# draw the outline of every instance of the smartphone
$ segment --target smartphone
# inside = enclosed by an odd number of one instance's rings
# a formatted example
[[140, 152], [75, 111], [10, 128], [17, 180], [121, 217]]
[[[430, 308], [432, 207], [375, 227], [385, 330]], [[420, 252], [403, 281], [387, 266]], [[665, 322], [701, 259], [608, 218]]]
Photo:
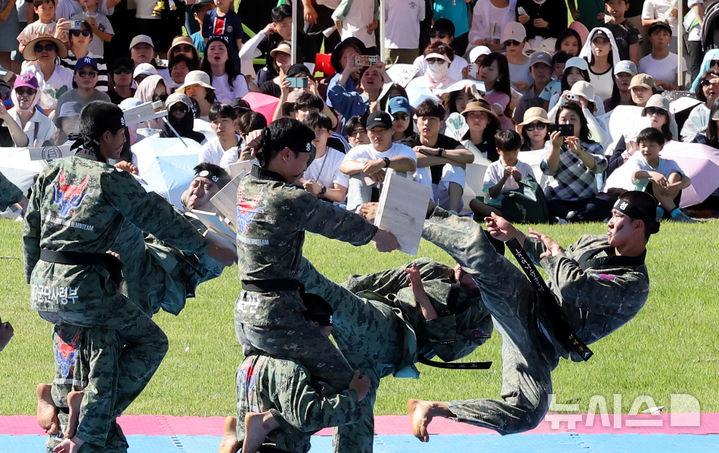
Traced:
[[549, 124], [548, 130], [550, 133], [554, 131], [560, 131], [561, 136], [574, 136], [574, 124]]
[[308, 85], [308, 81], [306, 77], [289, 77], [285, 79], [290, 82], [289, 83], [291, 88], [306, 88]]
[[81, 30], [82, 28], [83, 21], [81, 20], [75, 20], [71, 22], [70, 30]]
[[374, 55], [356, 55], [355, 58], [355, 65], [358, 66], [370, 66], [374, 65], [377, 61], [378, 56]]
[[468, 66], [468, 76], [471, 78], [476, 78], [477, 76], [479, 66], [475, 63], [473, 63]]

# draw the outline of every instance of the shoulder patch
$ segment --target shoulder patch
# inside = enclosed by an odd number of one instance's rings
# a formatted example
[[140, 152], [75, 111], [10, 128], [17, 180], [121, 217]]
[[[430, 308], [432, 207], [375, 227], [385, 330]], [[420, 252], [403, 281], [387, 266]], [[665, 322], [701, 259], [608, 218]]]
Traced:
[[617, 278], [616, 277], [615, 275], [600, 273], [596, 273], [595, 276], [596, 277], [604, 280], [613, 281]]

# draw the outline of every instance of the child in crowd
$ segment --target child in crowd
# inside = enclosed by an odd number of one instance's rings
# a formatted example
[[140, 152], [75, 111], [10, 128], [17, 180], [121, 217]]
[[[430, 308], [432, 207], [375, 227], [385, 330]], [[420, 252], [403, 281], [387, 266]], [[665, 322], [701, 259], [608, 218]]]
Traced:
[[234, 64], [237, 74], [241, 71], [239, 55], [239, 50], [242, 46], [244, 33], [242, 27], [241, 18], [233, 10], [233, 0], [215, 0], [216, 8], [206, 12], [202, 25], [202, 36], [207, 44], [211, 36], [218, 35], [226, 37], [229, 49], [229, 54]]
[[212, 129], [218, 136], [204, 144], [200, 153], [198, 163], [208, 162], [219, 166], [224, 153], [237, 153], [237, 146], [240, 138], [235, 132], [235, 127], [236, 113], [234, 108], [227, 104], [214, 103], [210, 109], [209, 114]]
[[639, 43], [639, 31], [625, 18], [625, 14], [629, 7], [629, 1], [625, 0], [605, 0], [606, 8], [608, 13], [611, 17], [610, 22], [605, 25], [612, 33], [619, 50], [619, 56], [621, 60], [631, 60], [636, 64], [638, 63], [640, 50]]
[[500, 159], [492, 163], [487, 169], [484, 176], [484, 191], [490, 196], [486, 204], [478, 199], [471, 200], [469, 206], [475, 216], [482, 218], [490, 216], [492, 212], [502, 216], [501, 206], [504, 194], [510, 191], [519, 189], [519, 181], [532, 174], [532, 170], [529, 165], [518, 160], [519, 155], [522, 144], [522, 138], [517, 132], [510, 130], [501, 130], [495, 133], [495, 143]]
[[632, 181], [635, 185], [636, 190], [644, 191], [653, 195], [658, 200], [657, 219], [663, 218], [665, 213], [669, 213], [671, 220], [691, 223], [695, 221], [681, 211], [678, 206], [681, 191], [690, 186], [691, 182], [690, 178], [686, 176], [676, 162], [669, 159], [662, 158], [658, 155], [664, 147], [665, 139], [661, 131], [650, 127], [641, 131], [637, 137], [637, 141], [641, 154], [639, 158], [632, 159], [625, 165], [631, 165]]
[[23, 52], [25, 47], [28, 43], [42, 35], [52, 36], [55, 32], [56, 26], [55, 15], [56, 5], [54, 0], [34, 0], [33, 4], [35, 12], [38, 16], [38, 20], [30, 24], [23, 29], [17, 37], [19, 43], [18, 48], [18, 52]]
[[366, 124], [364, 117], [357, 115], [349, 118], [345, 126], [345, 129], [347, 134], [349, 145], [353, 148], [360, 145], [365, 145], [370, 143], [365, 124]]
[[503, 129], [511, 129], [513, 125], [511, 118], [505, 114], [510, 103], [512, 94], [510, 84], [510, 71], [506, 56], [499, 53], [493, 52], [484, 58], [479, 68], [479, 80], [484, 82], [485, 86], [485, 98], [498, 118]]
[[109, 43], [112, 39], [115, 33], [111, 23], [106, 15], [98, 12], [98, 4], [99, 0], [79, 0], [83, 8], [83, 13], [77, 16], [72, 17], [73, 20], [77, 20], [86, 21], [90, 26], [93, 33], [93, 37], [89, 47], [89, 52], [95, 56], [104, 57], [104, 43]]
[[[669, 24], [662, 22], [654, 22], [648, 29], [649, 40], [652, 48], [651, 53], [642, 58], [639, 62], [638, 67], [639, 72], [651, 75], [654, 79], [656, 84], [667, 90], [678, 90], [677, 67], [678, 67], [677, 58], [677, 54], [669, 51], [669, 46], [672, 36], [672, 30]], [[682, 72], [686, 75], [687, 68], [686, 62], [682, 57]]]
[[338, 169], [345, 155], [341, 152], [326, 145], [331, 132], [331, 119], [322, 113], [312, 112], [304, 118], [303, 123], [314, 130], [315, 138], [312, 142], [316, 149], [316, 154], [314, 159], [304, 172], [299, 181], [306, 190], [321, 199], [339, 203], [344, 202], [348, 188], [348, 177]]

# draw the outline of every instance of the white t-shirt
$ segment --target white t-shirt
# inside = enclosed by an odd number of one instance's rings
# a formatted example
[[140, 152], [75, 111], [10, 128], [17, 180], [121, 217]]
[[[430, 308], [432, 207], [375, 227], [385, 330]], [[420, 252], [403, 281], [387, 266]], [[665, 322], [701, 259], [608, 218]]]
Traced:
[[[510, 78], [513, 85], [516, 82], [524, 82], [531, 86], [534, 82], [531, 76], [530, 71], [530, 60], [528, 59], [526, 63], [522, 65], [516, 65], [508, 63]], [[522, 94], [525, 92], [520, 90]]]
[[374, 0], [354, 0], [347, 14], [342, 22], [341, 41], [350, 37], [354, 37], [362, 41], [365, 46], [369, 48], [377, 46], [374, 32], [367, 34], [367, 26], [373, 22], [374, 18]]
[[[668, 56], [660, 60], [655, 59], [651, 54], [649, 54], [639, 60], [638, 69], [638, 73], [645, 73], [651, 75], [654, 79], [673, 84], [676, 84], [677, 78], [677, 54], [670, 52]], [[682, 57], [682, 72], [687, 71], [687, 65], [685, 59]]]
[[[447, 78], [448, 77], [456, 81], [463, 80], [462, 71], [468, 64], [467, 60], [460, 56], [456, 55], [450, 64]], [[420, 55], [414, 60], [413, 64], [417, 69], [416, 77], [418, 77], [425, 74], [427, 67], [425, 60], [423, 55]]]
[[365, 162], [369, 160], [373, 160], [387, 157], [391, 159], [399, 156], [408, 157], [416, 162], [416, 155], [413, 149], [405, 145], [397, 143], [393, 143], [391, 148], [383, 152], [376, 151], [372, 144], [359, 145], [351, 149], [344, 157], [343, 161], [354, 161]]
[[[471, 47], [476, 40], [496, 39], [501, 40], [502, 34], [505, 27], [508, 23], [516, 20], [515, 12], [516, 0], [510, 0], [508, 6], [504, 8], [497, 8], [488, 0], [483, 0], [476, 3], [474, 7], [471, 26], [468, 39]], [[494, 28], [492, 31], [492, 24], [494, 24]]]
[[[45, 115], [36, 109], [35, 109], [33, 114], [23, 128], [23, 130], [28, 139], [28, 146], [30, 147], [43, 146], [45, 142], [53, 140], [57, 129], [54, 123]], [[8, 112], [18, 125], [22, 125], [16, 108], [12, 108]], [[34, 134], [37, 129], [37, 136]]]
[[[501, 159], [490, 164], [487, 169], [484, 175], [483, 185], [485, 192], [489, 193], [489, 189], [499, 183], [504, 175], [505, 165]], [[533, 175], [531, 166], [519, 160], [515, 166], [521, 174], [523, 179], [529, 175]], [[501, 192], [505, 192], [518, 189], [519, 185], [513, 177], [509, 177], [505, 182]]]
[[595, 90], [595, 96], [597, 96], [603, 100], [609, 99], [612, 93], [614, 84], [613, 71], [613, 67], [609, 67], [611, 68], [602, 74], [595, 74], [590, 67], [589, 70], [590, 82]]
[[225, 103], [230, 103], [235, 99], [245, 96], [248, 92], [248, 88], [244, 76], [241, 74], [236, 76], [233, 82], [233, 86], [230, 87], [227, 73], [220, 76], [212, 75], [212, 85], [215, 89], [215, 94], [218, 102]]
[[310, 178], [319, 184], [328, 188], [333, 188], [334, 184], [347, 188], [349, 185], [347, 176], [338, 169], [346, 155], [333, 148], [327, 148], [325, 155], [321, 157], [315, 158], [305, 171], [302, 178], [309, 180]]
[[[221, 165], [221, 159], [226, 151], [222, 146], [218, 137], [209, 140], [203, 145], [198, 158], [198, 163], [208, 162], [217, 165]], [[227, 150], [237, 154], [236, 145]], [[240, 137], [236, 135], [238, 142]]]
[[677, 36], [677, 17], [670, 17], [669, 14], [672, 9], [676, 8], [676, 2], [672, 0], [645, 0], [643, 6], [641, 15], [641, 19], [666, 19], [672, 30], [672, 36]]
[[419, 41], [419, 24], [425, 17], [425, 2], [422, 0], [403, 0], [394, 2], [384, 2], [385, 14], [385, 47], [389, 49], [417, 49]]
[[39, 104], [45, 111], [54, 110], [57, 105], [57, 99], [63, 94], [72, 89], [73, 76], [74, 72], [57, 64], [52, 74], [48, 80], [45, 80], [43, 73], [39, 65], [24, 61], [22, 73], [30, 73], [34, 75], [38, 82], [41, 93]]
[[[115, 34], [113, 27], [106, 15], [99, 13], [94, 13], [86, 12], [73, 16], [72, 20], [85, 20], [89, 17], [94, 17], [97, 23], [98, 29], [111, 35]], [[104, 41], [93, 33], [93, 37], [88, 47], [89, 53], [104, 57]]]

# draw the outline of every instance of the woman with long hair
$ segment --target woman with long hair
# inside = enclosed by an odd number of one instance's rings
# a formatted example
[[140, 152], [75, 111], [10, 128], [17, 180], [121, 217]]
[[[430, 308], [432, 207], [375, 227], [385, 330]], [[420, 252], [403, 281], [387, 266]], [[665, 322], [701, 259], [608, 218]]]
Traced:
[[555, 45], [555, 52], [563, 51], [568, 53], [573, 56], [578, 56], [582, 47], [582, 41], [580, 36], [574, 29], [567, 28], [560, 32], [560, 33], [557, 37]]
[[692, 109], [681, 130], [681, 140], [685, 142], [692, 142], [697, 134], [704, 133], [710, 121], [710, 109], [716, 99], [719, 98], [719, 70], [713, 69], [704, 73], [701, 77], [695, 91], [696, 98], [703, 102]]
[[494, 141], [494, 135], [496, 131], [500, 129], [500, 123], [497, 116], [490, 106], [486, 99], [480, 98], [469, 102], [461, 113], [465, 120], [468, 126], [468, 131], [462, 138], [461, 142], [464, 147], [473, 153], [476, 162], [481, 162], [483, 158], [493, 162], [499, 158]]
[[499, 120], [502, 129], [510, 129], [514, 127], [511, 119], [507, 112], [508, 107], [511, 101], [511, 92], [509, 70], [507, 58], [500, 53], [492, 52], [484, 58], [479, 69], [479, 79], [485, 83], [485, 92], [484, 96]]
[[246, 81], [243, 75], [236, 72], [235, 66], [229, 52], [230, 48], [226, 36], [212, 36], [208, 39], [204, 57], [200, 69], [210, 75], [211, 84], [215, 89], [215, 94], [218, 101], [222, 103], [231, 103], [234, 99], [242, 97], [249, 92]]
[[611, 31], [604, 27], [597, 27], [591, 31], [580, 53], [580, 57], [586, 59], [588, 63], [588, 70], [591, 82], [594, 87], [596, 94], [603, 100], [610, 98], [614, 87], [613, 67], [620, 61], [618, 47]]
[[630, 88], [631, 80], [637, 73], [636, 65], [630, 60], [622, 60], [613, 69], [615, 84], [610, 99], [604, 101], [605, 112], [609, 112], [619, 105], [635, 105], [632, 97]]

